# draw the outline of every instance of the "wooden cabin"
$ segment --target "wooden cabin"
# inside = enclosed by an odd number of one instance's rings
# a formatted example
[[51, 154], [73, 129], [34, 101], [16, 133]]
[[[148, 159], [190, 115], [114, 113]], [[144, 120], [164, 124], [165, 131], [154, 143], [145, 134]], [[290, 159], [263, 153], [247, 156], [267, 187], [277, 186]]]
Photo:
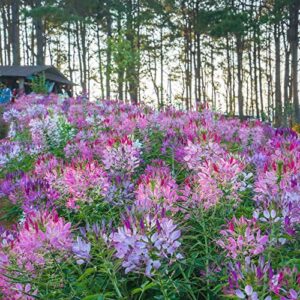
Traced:
[[28, 94], [32, 92], [31, 87], [31, 82], [35, 76], [45, 76], [46, 81], [47, 83], [48, 93], [61, 93], [66, 92], [70, 97], [72, 94], [72, 89], [74, 84], [56, 68], [53, 66], [39, 65], [34, 66], [0, 66], [0, 82], [7, 87], [12, 90], [17, 89]]

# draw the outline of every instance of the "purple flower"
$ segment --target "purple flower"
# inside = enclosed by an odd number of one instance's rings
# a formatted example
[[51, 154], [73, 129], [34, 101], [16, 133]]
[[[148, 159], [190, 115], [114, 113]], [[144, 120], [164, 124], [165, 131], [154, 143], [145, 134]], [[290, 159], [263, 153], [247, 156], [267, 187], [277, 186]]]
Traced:
[[[172, 260], [181, 259], [182, 255], [177, 252], [181, 244], [178, 240], [181, 237], [181, 233], [171, 219], [165, 217], [160, 219], [151, 217], [150, 215], [146, 215], [143, 219], [138, 219], [131, 215], [124, 220], [124, 226], [118, 228], [116, 232], [112, 232], [109, 237], [105, 236], [105, 241], [107, 238], [107, 243], [116, 250], [115, 256], [122, 261], [122, 265], [125, 269], [125, 273], [134, 272], [144, 272], [146, 276], [152, 276], [154, 270], [158, 270], [163, 261], [169, 261], [170, 264]], [[159, 229], [156, 223], [160, 224]]]
[[244, 292], [240, 290], [239, 289], [235, 291], [236, 296], [240, 299], [259, 300], [258, 295], [255, 291], [254, 293], [252, 286], [248, 285], [247, 285], [244, 290]]
[[87, 242], [85, 242], [82, 238], [78, 236], [76, 241], [72, 246], [72, 250], [75, 255], [77, 262], [77, 264], [81, 265], [82, 264], [89, 261], [91, 257], [90, 258], [91, 243]]

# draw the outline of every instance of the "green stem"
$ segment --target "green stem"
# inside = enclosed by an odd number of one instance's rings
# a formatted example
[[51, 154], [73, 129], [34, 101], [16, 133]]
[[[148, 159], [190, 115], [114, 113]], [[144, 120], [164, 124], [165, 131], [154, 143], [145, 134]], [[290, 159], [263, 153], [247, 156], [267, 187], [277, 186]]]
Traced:
[[107, 271], [111, 280], [111, 281], [118, 296], [118, 298], [123, 298], [122, 293], [120, 291], [116, 282], [117, 281], [116, 278], [115, 274], [112, 274], [110, 269], [108, 268], [107, 267]]
[[179, 264], [179, 267], [184, 278], [186, 282], [187, 284], [188, 282], [188, 286], [190, 290], [189, 289], [190, 296], [193, 298], [191, 299], [197, 300], [197, 299], [192, 290], [191, 289], [190, 282], [183, 270], [181, 264]]
[[206, 299], [208, 300], [210, 299], [209, 288], [210, 284], [209, 277], [209, 255], [208, 242], [206, 228], [205, 221], [203, 217], [203, 211], [201, 210], [202, 215], [201, 218], [201, 223], [203, 230], [204, 239], [205, 249], [205, 264], [206, 280], [206, 284], [207, 292]]

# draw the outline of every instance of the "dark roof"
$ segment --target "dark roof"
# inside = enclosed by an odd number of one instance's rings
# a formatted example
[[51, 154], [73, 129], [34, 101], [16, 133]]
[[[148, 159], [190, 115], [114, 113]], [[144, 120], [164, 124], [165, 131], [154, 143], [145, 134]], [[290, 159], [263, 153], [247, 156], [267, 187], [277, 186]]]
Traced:
[[58, 69], [53, 66], [38, 65], [36, 66], [0, 66], [0, 77], [23, 77], [25, 78], [44, 72], [46, 79], [57, 82], [71, 85], [75, 85], [65, 77]]

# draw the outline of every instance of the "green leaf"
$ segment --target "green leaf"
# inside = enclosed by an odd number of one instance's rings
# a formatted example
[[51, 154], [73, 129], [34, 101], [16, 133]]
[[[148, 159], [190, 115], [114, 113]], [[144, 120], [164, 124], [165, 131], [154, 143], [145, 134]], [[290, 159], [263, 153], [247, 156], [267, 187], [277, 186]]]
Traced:
[[81, 300], [103, 300], [105, 299], [103, 294], [93, 294], [95, 295], [91, 295], [87, 296]]
[[79, 282], [83, 280], [92, 274], [96, 272], [96, 268], [87, 268], [83, 274], [79, 277], [77, 281], [79, 281]]
[[156, 283], [147, 281], [147, 282], [143, 284], [141, 288], [137, 288], [132, 291], [133, 296], [134, 295], [142, 292], [148, 291], [147, 290], [152, 288], [152, 287], [156, 286]]

